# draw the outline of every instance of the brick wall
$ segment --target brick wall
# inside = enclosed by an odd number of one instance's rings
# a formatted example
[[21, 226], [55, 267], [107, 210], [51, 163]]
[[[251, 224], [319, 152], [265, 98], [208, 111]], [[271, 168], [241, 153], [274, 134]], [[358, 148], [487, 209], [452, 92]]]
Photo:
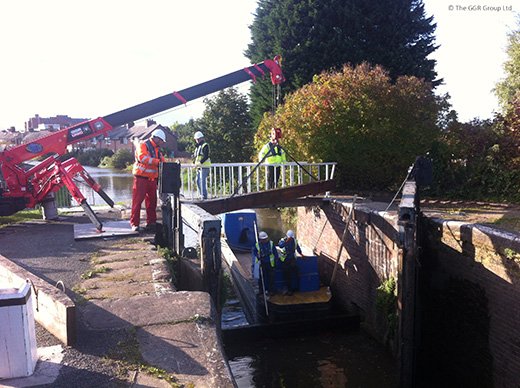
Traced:
[[[377, 289], [382, 283], [392, 277], [397, 280], [397, 275], [399, 252], [397, 245], [396, 217], [382, 217], [379, 213], [365, 207], [357, 205], [337, 267], [334, 282], [331, 286], [334, 302], [346, 310], [352, 312], [359, 311], [363, 320], [362, 327], [383, 343], [390, 339], [387, 317], [376, 307]], [[321, 281], [325, 284], [330, 284], [351, 205], [352, 204], [333, 201], [331, 203], [320, 208], [300, 207], [298, 211], [298, 238], [305, 246], [314, 249], [319, 258]]]
[[[422, 387], [520, 387], [520, 233], [485, 226], [428, 218], [424, 218], [419, 227], [417, 322], [416, 384]], [[400, 285], [398, 276], [402, 255], [398, 247], [397, 216], [384, 215], [363, 206], [357, 206], [337, 268], [336, 277], [331, 287], [335, 302], [352, 312], [358, 310], [364, 319], [363, 328], [383, 343], [389, 340], [388, 320], [376, 305], [377, 289], [383, 281], [393, 276]], [[351, 204], [333, 200], [321, 207], [299, 207], [298, 212], [298, 240], [313, 250], [319, 257], [321, 280], [325, 285], [330, 283]]]
[[421, 298], [423, 302], [422, 336], [424, 347], [428, 349], [420, 354], [427, 364], [440, 355], [444, 362], [440, 365], [445, 374], [452, 374], [464, 386], [495, 387], [520, 387], [520, 233], [479, 225], [435, 219], [425, 219], [427, 233], [423, 242], [421, 281]]

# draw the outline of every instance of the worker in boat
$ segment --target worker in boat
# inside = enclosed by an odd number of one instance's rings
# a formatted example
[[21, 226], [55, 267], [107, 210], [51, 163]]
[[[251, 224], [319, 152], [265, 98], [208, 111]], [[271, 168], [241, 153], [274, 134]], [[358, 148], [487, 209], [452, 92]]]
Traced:
[[299, 275], [297, 263], [296, 252], [297, 252], [303, 257], [301, 249], [296, 239], [295, 234], [293, 230], [288, 230], [285, 237], [280, 240], [278, 245], [281, 249], [280, 259], [288, 294], [292, 295], [297, 288], [293, 288], [293, 275], [295, 275], [297, 280], [299, 279]]
[[206, 181], [210, 171], [211, 160], [210, 159], [210, 152], [208, 143], [204, 139], [204, 135], [199, 130], [194, 134], [194, 138], [197, 143], [197, 145], [193, 156], [195, 165], [197, 169], [197, 173], [196, 180], [200, 199], [204, 200], [207, 199], [207, 188]]
[[262, 230], [259, 234], [259, 242], [257, 242], [253, 248], [253, 254], [255, 258], [255, 265], [259, 260], [260, 264], [261, 274], [259, 278], [259, 287], [262, 291], [265, 288], [266, 295], [274, 295], [275, 293], [274, 286], [275, 262], [279, 260], [278, 252], [275, 245], [268, 237], [267, 233]]
[[282, 164], [286, 163], [286, 153], [280, 145], [279, 141], [282, 135], [280, 128], [271, 128], [270, 141], [263, 146], [258, 156], [259, 162], [263, 160], [265, 164], [268, 164], [267, 173], [268, 189], [276, 188], [277, 187], [280, 174], [281, 166], [275, 166], [278, 164]]
[[135, 154], [135, 161], [132, 172], [134, 176], [133, 188], [132, 207], [130, 222], [133, 231], [139, 231], [140, 225], [140, 215], [142, 202], [145, 201], [147, 229], [154, 229], [156, 226], [157, 216], [156, 212], [157, 202], [157, 184], [159, 172], [159, 166], [160, 162], [164, 162], [164, 158], [160, 151], [160, 147], [166, 142], [166, 135], [162, 130], [157, 129], [152, 132], [150, 138], [137, 146]]

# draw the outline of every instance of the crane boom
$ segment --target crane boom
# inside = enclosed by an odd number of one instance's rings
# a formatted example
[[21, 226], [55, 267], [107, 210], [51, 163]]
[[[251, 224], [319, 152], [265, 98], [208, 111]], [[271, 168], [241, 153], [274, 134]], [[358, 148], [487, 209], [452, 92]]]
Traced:
[[[54, 193], [65, 185], [79, 204], [83, 207], [93, 222], [101, 229], [102, 225], [88, 206], [85, 199], [72, 180], [72, 177], [81, 177], [112, 206], [112, 202], [100, 187], [73, 157], [62, 163], [57, 157], [67, 154], [67, 146], [90, 138], [105, 134], [116, 127], [151, 116], [204, 96], [249, 80], [256, 82], [257, 78], [270, 74], [272, 84], [277, 85], [285, 80], [280, 65], [280, 57], [278, 56], [271, 60], [262, 62], [180, 91], [171, 93], [117, 112], [69, 127], [0, 152], [0, 216], [10, 215], [27, 207], [31, 208], [42, 202], [49, 194]], [[44, 155], [54, 155], [28, 170], [20, 164]]]

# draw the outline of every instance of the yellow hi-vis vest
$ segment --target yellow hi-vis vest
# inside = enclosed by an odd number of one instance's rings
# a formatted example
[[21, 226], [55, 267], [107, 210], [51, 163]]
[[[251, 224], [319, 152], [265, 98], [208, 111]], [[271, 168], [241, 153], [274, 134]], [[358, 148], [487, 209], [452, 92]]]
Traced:
[[265, 155], [269, 152], [269, 156], [265, 160], [265, 164], [280, 164], [286, 162], [286, 156], [284, 151], [279, 145], [275, 145], [271, 142], [267, 142], [262, 148], [259, 154], [259, 161], [263, 159]]
[[[274, 244], [272, 241], [269, 241], [268, 243], [270, 247], [270, 252], [264, 252], [266, 253], [270, 253], [269, 257], [271, 266], [274, 267], [275, 265], [275, 259], [273, 251], [275, 249]], [[256, 243], [256, 248], [260, 257], [261, 253], [259, 243]], [[259, 258], [257, 257], [255, 261], [255, 265], [258, 262]]]
[[[211, 165], [211, 161], [209, 155], [209, 147], [208, 143], [204, 142], [202, 144], [198, 145], [197, 146], [194, 157], [195, 157], [195, 162], [204, 165]], [[202, 164], [201, 162], [204, 156], [204, 147], [207, 147], [208, 151], [208, 157]]]
[[[284, 262], [288, 254], [287, 249], [287, 245], [283, 247], [281, 252], [280, 255], [280, 259], [283, 263]], [[294, 238], [294, 251], [293, 253], [296, 258], [296, 252], [298, 245], [296, 238]]]

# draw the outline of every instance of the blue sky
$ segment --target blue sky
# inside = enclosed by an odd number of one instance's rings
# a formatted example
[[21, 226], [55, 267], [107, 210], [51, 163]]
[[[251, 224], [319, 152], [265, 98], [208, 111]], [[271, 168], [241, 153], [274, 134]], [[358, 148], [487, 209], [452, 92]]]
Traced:
[[[119, 0], [78, 2], [67, 0], [26, 0], [20, 1], [0, 2], [0, 12], [3, 18], [0, 28], [0, 49], [3, 59], [0, 65], [0, 130], [13, 126], [22, 131], [24, 122], [36, 114], [45, 117], [63, 114], [76, 118], [92, 118], [109, 114], [157, 97], [224, 75], [250, 65], [243, 53], [250, 40], [249, 28], [256, 8], [256, 0], [193, 0], [189, 2], [177, 0], [149, 0], [145, 2], [132, 2]], [[482, 2], [479, 10], [468, 6], [478, 6], [479, 1], [424, 0], [428, 15], [433, 14], [438, 25], [436, 35], [440, 49], [432, 56], [438, 61], [437, 72], [446, 81], [438, 93], [449, 92], [461, 120], [468, 120], [474, 117], [489, 118], [497, 108], [496, 99], [491, 91], [497, 81], [503, 77], [502, 65], [506, 57], [504, 51], [507, 41], [507, 30], [516, 28], [515, 16], [520, 10], [520, 0], [505, 0], [500, 9], [484, 9], [486, 2]], [[201, 99], [155, 118], [164, 125], [199, 117], [205, 106]], [[240, 85], [240, 91], [247, 93], [248, 83]]]

